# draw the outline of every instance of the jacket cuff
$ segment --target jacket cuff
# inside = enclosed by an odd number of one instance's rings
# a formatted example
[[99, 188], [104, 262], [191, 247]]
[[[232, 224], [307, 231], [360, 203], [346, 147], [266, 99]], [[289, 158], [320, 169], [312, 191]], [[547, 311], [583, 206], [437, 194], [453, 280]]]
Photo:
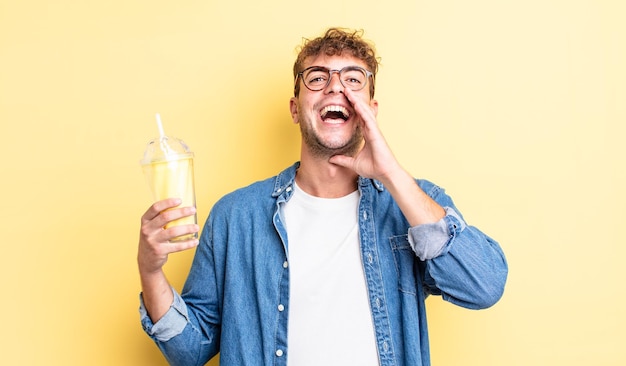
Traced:
[[153, 323], [148, 314], [144, 304], [142, 294], [140, 294], [140, 305], [139, 309], [141, 322], [144, 331], [152, 338], [159, 341], [165, 342], [178, 335], [183, 331], [189, 321], [189, 319], [186, 305], [180, 295], [172, 288], [172, 290], [174, 297], [174, 301], [164, 316], [155, 323]]
[[446, 251], [447, 245], [451, 240], [455, 236], [465, 229], [466, 225], [464, 221], [458, 213], [453, 209], [449, 207], [444, 207], [446, 215], [438, 222], [410, 227], [408, 235], [408, 240], [417, 256], [423, 261], [434, 258], [442, 254]]

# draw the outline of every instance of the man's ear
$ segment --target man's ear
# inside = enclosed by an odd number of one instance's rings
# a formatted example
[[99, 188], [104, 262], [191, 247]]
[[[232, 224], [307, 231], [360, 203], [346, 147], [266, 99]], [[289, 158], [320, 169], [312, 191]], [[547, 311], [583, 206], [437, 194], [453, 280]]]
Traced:
[[292, 119], [295, 124], [299, 124], [298, 113], [298, 104], [297, 97], [293, 97], [291, 98], [290, 99], [289, 106]]
[[375, 116], [377, 116], [378, 108], [378, 104], [377, 100], [373, 99], [371, 99], [369, 104]]

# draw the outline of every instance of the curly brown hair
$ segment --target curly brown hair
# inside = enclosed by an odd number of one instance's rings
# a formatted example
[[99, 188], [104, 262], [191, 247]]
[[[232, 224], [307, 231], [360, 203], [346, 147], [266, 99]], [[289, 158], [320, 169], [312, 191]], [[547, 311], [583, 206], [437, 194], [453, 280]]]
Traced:
[[375, 83], [375, 77], [378, 70], [379, 63], [379, 59], [376, 55], [375, 49], [373, 44], [363, 38], [363, 30], [350, 30], [342, 28], [329, 28], [323, 36], [313, 39], [304, 39], [302, 44], [299, 48], [298, 55], [293, 67], [294, 81], [294, 95], [298, 96], [300, 88], [300, 83], [296, 83], [298, 75], [298, 73], [302, 71], [304, 62], [308, 57], [317, 56], [323, 54], [328, 56], [341, 55], [346, 52], [363, 61], [369, 70], [373, 75], [370, 84], [370, 97], [374, 97]]

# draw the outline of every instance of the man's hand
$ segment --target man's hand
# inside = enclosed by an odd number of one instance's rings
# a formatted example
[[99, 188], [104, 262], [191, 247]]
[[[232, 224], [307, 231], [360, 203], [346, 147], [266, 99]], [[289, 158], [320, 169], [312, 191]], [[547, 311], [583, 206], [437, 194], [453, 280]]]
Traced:
[[342, 155], [337, 155], [330, 158], [329, 162], [341, 166], [351, 169], [361, 176], [378, 180], [385, 185], [404, 214], [411, 226], [436, 222], [446, 215], [444, 209], [421, 190], [411, 175], [401, 167], [385, 140], [377, 124], [376, 116], [377, 108], [377, 103], [373, 100], [369, 103], [355, 95], [349, 88], [345, 88], [344, 93], [354, 108], [360, 120], [364, 138], [364, 147], [353, 157]]
[[393, 154], [386, 142], [377, 124], [376, 116], [377, 108], [377, 103], [374, 99], [369, 103], [355, 95], [349, 88], [345, 88], [344, 93], [353, 106], [355, 111], [361, 122], [360, 127], [363, 133], [364, 139], [364, 147], [353, 157], [342, 155], [336, 155], [330, 158], [329, 162], [341, 166], [351, 169], [361, 176], [376, 179], [384, 183], [388, 182], [394, 172], [402, 169]]
[[195, 247], [198, 242], [195, 238], [190, 240], [178, 242], [170, 242], [170, 240], [178, 236], [189, 234], [197, 233], [199, 229], [198, 225], [186, 225], [174, 226], [164, 230], [165, 225], [170, 222], [180, 218], [193, 215], [196, 212], [194, 207], [175, 208], [181, 203], [181, 199], [171, 198], [154, 203], [145, 213], [141, 219], [141, 225], [138, 256], [138, 261], [140, 272], [151, 273], [160, 270], [167, 261], [168, 255], [171, 253], [182, 251]]
[[145, 307], [152, 321], [156, 323], [168, 310], [173, 301], [173, 293], [162, 268], [167, 261], [169, 254], [193, 248], [198, 244], [198, 240], [194, 239], [172, 243], [171, 239], [183, 235], [197, 233], [199, 229], [197, 224], [176, 226], [165, 229], [166, 224], [177, 219], [193, 215], [196, 211], [194, 207], [177, 208], [181, 203], [180, 199], [171, 198], [154, 203], [145, 213], [141, 219], [140, 237], [138, 251], [138, 264], [142, 288], [142, 296]]

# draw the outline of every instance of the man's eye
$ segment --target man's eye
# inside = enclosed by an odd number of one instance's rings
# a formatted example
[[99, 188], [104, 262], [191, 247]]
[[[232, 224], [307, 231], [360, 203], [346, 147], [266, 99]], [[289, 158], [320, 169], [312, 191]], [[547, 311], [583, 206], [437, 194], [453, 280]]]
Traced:
[[311, 84], [321, 84], [326, 82], [327, 78], [327, 76], [319, 74], [315, 75], [310, 75], [308, 79], [309, 80], [308, 83]]
[[344, 83], [353, 87], [358, 87], [362, 85], [365, 81], [365, 75], [361, 72], [358, 70], [346, 70], [348, 71], [344, 71], [343, 76], [342, 74]]

